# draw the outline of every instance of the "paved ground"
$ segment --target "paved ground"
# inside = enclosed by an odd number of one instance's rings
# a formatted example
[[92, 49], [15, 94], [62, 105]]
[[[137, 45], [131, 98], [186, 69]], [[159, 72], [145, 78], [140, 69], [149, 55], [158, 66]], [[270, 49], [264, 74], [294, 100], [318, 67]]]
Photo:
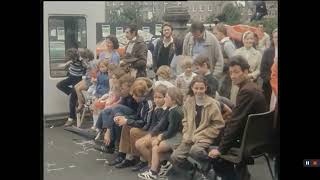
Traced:
[[[113, 159], [114, 155], [106, 154], [99, 152], [92, 148], [92, 142], [78, 135], [64, 130], [63, 127], [55, 127], [51, 128], [44, 128], [44, 180], [127, 180], [129, 179], [134, 180], [138, 179], [137, 174], [129, 169], [116, 169], [105, 164], [105, 160], [110, 161]], [[266, 164], [263, 158], [259, 158], [254, 166], [249, 166], [249, 169], [252, 175], [252, 180], [272, 180]], [[171, 179], [177, 180], [182, 179], [178, 176], [168, 178]]]

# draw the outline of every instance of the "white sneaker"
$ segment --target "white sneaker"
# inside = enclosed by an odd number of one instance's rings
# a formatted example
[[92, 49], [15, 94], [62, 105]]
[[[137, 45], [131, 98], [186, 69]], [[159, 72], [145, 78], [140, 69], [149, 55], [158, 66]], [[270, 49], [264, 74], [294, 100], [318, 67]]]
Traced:
[[168, 176], [166, 176], [169, 170], [172, 169], [173, 166], [172, 165], [168, 160], [167, 163], [165, 165], [161, 165], [158, 175], [158, 176], [162, 178], [166, 177]]
[[147, 180], [156, 180], [157, 179], [157, 175], [153, 175], [151, 171], [152, 170], [149, 170], [142, 173], [139, 173], [138, 176], [139, 178]]

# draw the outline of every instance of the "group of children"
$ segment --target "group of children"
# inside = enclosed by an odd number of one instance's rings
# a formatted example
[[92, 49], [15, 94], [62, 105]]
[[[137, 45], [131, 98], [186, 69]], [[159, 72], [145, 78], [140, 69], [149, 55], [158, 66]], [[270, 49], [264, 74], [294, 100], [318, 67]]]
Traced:
[[[166, 176], [172, 165], [167, 159], [170, 154], [174, 151], [172, 158], [175, 163], [179, 164], [182, 160], [186, 160], [186, 156], [189, 151], [198, 153], [209, 147], [213, 140], [218, 136], [220, 129], [224, 127], [224, 118], [228, 118], [231, 113], [232, 105], [217, 94], [218, 82], [210, 71], [209, 58], [200, 56], [193, 62], [191, 57], [185, 56], [180, 67], [185, 71], [173, 80], [170, 67], [165, 65], [158, 68], [156, 73], [157, 78], [153, 80], [146, 77], [135, 78], [125, 69], [116, 64], [104, 59], [100, 60], [93, 60], [92, 51], [85, 49], [79, 53], [79, 59], [74, 61], [86, 67], [86, 72], [82, 79], [75, 83], [74, 87], [77, 95], [78, 103], [76, 110], [80, 110], [84, 103], [81, 91], [86, 90], [93, 96], [93, 102], [91, 107], [93, 114], [93, 124], [92, 129], [96, 130], [98, 135], [95, 140], [102, 140], [106, 147], [108, 154], [118, 151], [117, 156], [109, 165], [119, 168], [134, 166], [133, 171], [141, 171], [138, 176], [143, 179], [155, 179]], [[66, 125], [71, 125], [72, 121], [67, 121]]]

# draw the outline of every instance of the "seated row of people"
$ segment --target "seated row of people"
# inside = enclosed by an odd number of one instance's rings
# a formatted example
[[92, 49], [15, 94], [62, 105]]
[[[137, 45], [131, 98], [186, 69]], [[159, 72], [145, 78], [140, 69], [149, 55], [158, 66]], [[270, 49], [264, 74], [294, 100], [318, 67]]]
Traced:
[[[241, 135], [248, 115], [267, 111], [262, 93], [250, 79], [248, 75], [250, 66], [242, 56], [235, 56], [231, 58], [229, 70], [232, 82], [240, 88], [236, 105], [232, 104], [228, 99], [221, 96], [217, 93], [218, 87], [218, 82], [210, 71], [209, 58], [200, 55], [191, 63], [190, 57], [186, 57], [183, 64], [184, 72], [174, 81], [170, 80], [170, 68], [166, 66], [160, 66], [157, 71], [158, 80], [154, 82], [150, 79], [145, 77], [135, 78], [127, 70], [103, 60], [98, 63], [97, 81], [94, 102], [92, 106], [94, 113], [93, 117], [94, 121], [93, 126], [98, 132], [97, 140], [102, 138], [109, 152], [118, 151], [117, 157], [109, 164], [118, 168], [134, 166], [133, 171], [146, 170], [137, 175], [143, 179], [154, 179], [165, 176], [169, 169], [173, 166], [177, 169], [191, 170], [192, 166], [187, 161], [187, 156], [192, 156], [198, 159], [203, 160], [225, 153], [241, 139]], [[213, 144], [219, 144], [219, 149], [211, 150], [208, 155], [209, 146]], [[162, 162], [165, 153], [172, 153], [169, 159]], [[193, 73], [193, 68], [198, 75]], [[183, 87], [181, 91], [178, 87]]]

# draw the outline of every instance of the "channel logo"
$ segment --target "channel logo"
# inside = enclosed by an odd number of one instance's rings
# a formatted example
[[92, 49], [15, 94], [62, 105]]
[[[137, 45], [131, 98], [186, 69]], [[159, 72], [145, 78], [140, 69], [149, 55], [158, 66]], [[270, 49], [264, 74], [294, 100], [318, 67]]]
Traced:
[[303, 162], [304, 167], [320, 167], [320, 159], [305, 159]]

